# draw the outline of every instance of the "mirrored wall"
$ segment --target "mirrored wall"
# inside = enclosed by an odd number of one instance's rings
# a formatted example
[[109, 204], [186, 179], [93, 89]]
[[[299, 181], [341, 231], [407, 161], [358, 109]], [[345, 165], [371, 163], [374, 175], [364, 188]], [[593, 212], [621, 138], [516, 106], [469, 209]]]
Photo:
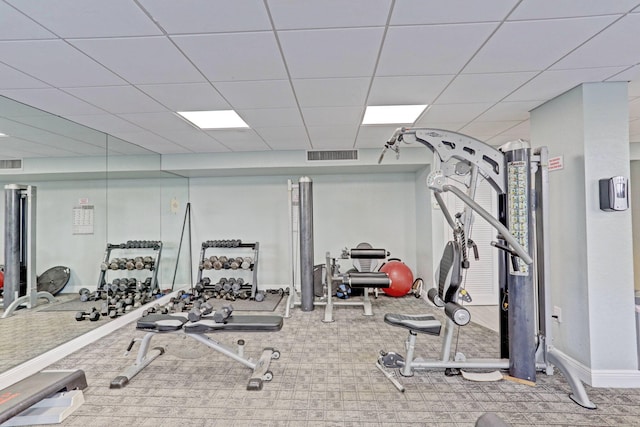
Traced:
[[[81, 288], [96, 291], [108, 243], [121, 243], [131, 240], [161, 241], [163, 245], [157, 269], [158, 282], [162, 289], [171, 288], [173, 283], [183, 285], [189, 282], [189, 254], [183, 254], [177, 262], [185, 209], [188, 199], [188, 179], [162, 171], [160, 154], [6, 98], [0, 96], [0, 185], [17, 184], [34, 186], [36, 190], [35, 272], [38, 276], [55, 266], [66, 266], [71, 271], [69, 281], [51, 305], [42, 298], [36, 308], [17, 310], [14, 315], [0, 320], [0, 373], [108, 322], [111, 318], [103, 315], [98, 321], [76, 321], [73, 300], [77, 301]], [[4, 195], [0, 200], [0, 264], [4, 264]], [[118, 275], [110, 275], [108, 282]], [[98, 308], [103, 301], [95, 301]]]

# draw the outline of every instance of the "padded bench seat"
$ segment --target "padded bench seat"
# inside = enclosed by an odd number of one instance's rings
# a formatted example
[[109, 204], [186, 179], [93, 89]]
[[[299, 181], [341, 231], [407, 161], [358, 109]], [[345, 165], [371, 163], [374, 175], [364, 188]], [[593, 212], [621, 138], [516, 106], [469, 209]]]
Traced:
[[266, 315], [232, 315], [223, 323], [216, 323], [213, 319], [206, 316], [197, 322], [190, 322], [184, 326], [185, 333], [204, 333], [220, 331], [253, 331], [257, 332], [262, 331], [269, 332], [274, 331], [278, 331], [282, 328], [283, 320], [282, 316]]
[[384, 322], [393, 326], [397, 326], [405, 328], [415, 332], [423, 333], [436, 336], [440, 334], [441, 326], [441, 322], [431, 315], [411, 315], [387, 313], [384, 317]]
[[283, 320], [282, 316], [266, 315], [232, 315], [222, 323], [215, 322], [212, 317], [203, 316], [199, 322], [188, 322], [187, 318], [180, 314], [151, 314], [138, 320], [136, 325], [137, 329], [152, 332], [171, 332], [183, 329], [185, 333], [204, 333], [222, 331], [253, 331], [258, 332], [262, 331], [269, 332], [278, 331], [282, 328]]

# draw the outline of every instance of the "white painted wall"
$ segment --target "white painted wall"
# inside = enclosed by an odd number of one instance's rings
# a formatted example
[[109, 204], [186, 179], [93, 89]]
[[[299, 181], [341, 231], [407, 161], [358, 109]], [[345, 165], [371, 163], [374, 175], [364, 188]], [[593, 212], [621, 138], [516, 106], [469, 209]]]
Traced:
[[631, 161], [630, 172], [630, 196], [632, 216], [632, 225], [633, 247], [634, 260], [633, 264], [634, 268], [634, 288], [636, 291], [640, 291], [640, 161]]
[[[327, 250], [334, 256], [338, 256], [343, 247], [354, 247], [358, 242], [367, 241], [375, 247], [384, 247], [415, 271], [416, 259], [416, 228], [415, 177], [413, 173], [389, 173], [385, 174], [323, 175], [313, 176], [314, 210], [314, 252], [316, 264], [323, 263]], [[199, 254], [201, 241], [221, 239], [241, 239], [247, 242], [260, 241], [260, 255], [258, 283], [261, 288], [288, 286], [290, 279], [290, 264], [287, 178], [297, 182], [299, 177], [271, 176], [251, 176], [247, 177], [215, 177], [190, 179], [190, 195], [193, 213], [193, 252]]]
[[561, 307], [563, 320], [554, 330], [555, 344], [562, 352], [592, 370], [633, 370], [637, 369], [635, 322], [633, 299], [633, 285], [631, 227], [630, 211], [611, 213], [598, 210], [598, 179], [618, 175], [629, 176], [629, 161], [627, 89], [625, 83], [584, 84], [536, 108], [531, 114], [532, 146], [548, 145], [551, 156], [564, 155], [564, 169], [550, 173], [550, 233], [552, 304]]

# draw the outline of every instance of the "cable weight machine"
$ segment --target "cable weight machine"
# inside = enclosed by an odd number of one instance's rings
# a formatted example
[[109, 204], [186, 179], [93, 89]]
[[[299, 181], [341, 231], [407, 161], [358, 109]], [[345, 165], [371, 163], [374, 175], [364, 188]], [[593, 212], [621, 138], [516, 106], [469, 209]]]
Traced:
[[[427, 178], [427, 184], [441, 208], [446, 221], [457, 236], [456, 241], [448, 243], [440, 267], [446, 266], [457, 273], [447, 275], [440, 272], [435, 288], [428, 292], [429, 299], [437, 306], [445, 306], [446, 320], [440, 358], [424, 361], [413, 358], [417, 333], [440, 335], [441, 322], [432, 316], [418, 316], [395, 314], [385, 314], [385, 323], [409, 329], [406, 360], [395, 352], [382, 352], [377, 365], [399, 390], [403, 390], [402, 385], [385, 368], [399, 368], [402, 376], [412, 376], [415, 369], [508, 369], [510, 376], [535, 383], [537, 370], [552, 376], [554, 366], [558, 368], [568, 381], [572, 390], [571, 399], [585, 408], [593, 409], [597, 406], [589, 400], [583, 385], [577, 376], [553, 348], [550, 297], [548, 234], [548, 154], [545, 146], [532, 151], [528, 142], [520, 140], [508, 143], [497, 149], [469, 136], [446, 130], [419, 128], [398, 128], [386, 144], [378, 162], [390, 148], [399, 156], [399, 143], [420, 143], [434, 153], [434, 169]], [[481, 216], [498, 232], [497, 240], [490, 244], [499, 250], [500, 359], [466, 359], [462, 354], [450, 355], [454, 327], [465, 324], [468, 314], [458, 303], [458, 292], [445, 294], [453, 277], [466, 267], [466, 247], [473, 245], [470, 234], [474, 214]], [[483, 208], [473, 199], [480, 179], [486, 180], [498, 196], [498, 213], [497, 218]], [[465, 204], [463, 212], [452, 216], [442, 198], [444, 192], [450, 192]], [[448, 182], [448, 178], [464, 181], [466, 192]]]
[[5, 245], [5, 256], [3, 302], [4, 311], [2, 318], [10, 316], [20, 305], [25, 305], [29, 308], [34, 308], [39, 298], [44, 298], [51, 302], [55, 300], [51, 293], [37, 290], [37, 280], [35, 272], [36, 220], [36, 186], [10, 184], [5, 186], [5, 229], [4, 233]]

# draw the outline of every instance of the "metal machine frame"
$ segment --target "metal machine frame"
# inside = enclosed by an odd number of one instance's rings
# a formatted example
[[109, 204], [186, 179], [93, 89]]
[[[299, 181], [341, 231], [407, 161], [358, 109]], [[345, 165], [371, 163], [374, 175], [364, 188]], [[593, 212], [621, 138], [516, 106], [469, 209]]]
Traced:
[[[3, 302], [4, 310], [2, 318], [9, 317], [20, 305], [26, 305], [28, 309], [36, 307], [38, 299], [44, 298], [51, 302], [56, 301], [52, 293], [37, 290], [37, 280], [35, 271], [36, 221], [36, 187], [29, 185], [10, 184], [5, 186], [5, 260]], [[22, 268], [26, 268], [26, 295], [20, 295], [21, 272]]]
[[[414, 369], [461, 368], [494, 369], [508, 369], [511, 376], [534, 383], [536, 371], [543, 371], [548, 375], [553, 375], [553, 366], [557, 367], [567, 379], [573, 392], [570, 397], [581, 406], [591, 409], [597, 408], [589, 399], [581, 381], [564, 360], [559, 357], [553, 347], [551, 322], [548, 235], [548, 154], [545, 146], [531, 151], [528, 142], [521, 140], [505, 144], [498, 150], [474, 138], [447, 130], [418, 128], [398, 128], [385, 145], [380, 161], [388, 148], [399, 154], [398, 142], [423, 144], [434, 153], [434, 169], [427, 179], [427, 185], [432, 191], [448, 224], [456, 231], [462, 234], [463, 242], [469, 239], [474, 212], [482, 217], [499, 232], [498, 241], [491, 244], [502, 250], [499, 265], [501, 300], [508, 295], [508, 310], [501, 310], [500, 328], [501, 348], [501, 359], [466, 359], [460, 354], [451, 356], [451, 346], [455, 324], [451, 317], [446, 320], [440, 360], [416, 361], [414, 355], [417, 333], [408, 326], [402, 325], [410, 331], [407, 341], [407, 359], [396, 361], [402, 375], [411, 376]], [[479, 177], [483, 177], [497, 193], [499, 204], [498, 218], [494, 217], [473, 200]], [[456, 216], [458, 223], [454, 221], [441, 196], [442, 192], [451, 192], [465, 204], [464, 212]], [[466, 193], [457, 187], [446, 183], [446, 177], [465, 177]], [[402, 387], [389, 372], [384, 372], [397, 388]], [[378, 360], [378, 367], [385, 371]]]

